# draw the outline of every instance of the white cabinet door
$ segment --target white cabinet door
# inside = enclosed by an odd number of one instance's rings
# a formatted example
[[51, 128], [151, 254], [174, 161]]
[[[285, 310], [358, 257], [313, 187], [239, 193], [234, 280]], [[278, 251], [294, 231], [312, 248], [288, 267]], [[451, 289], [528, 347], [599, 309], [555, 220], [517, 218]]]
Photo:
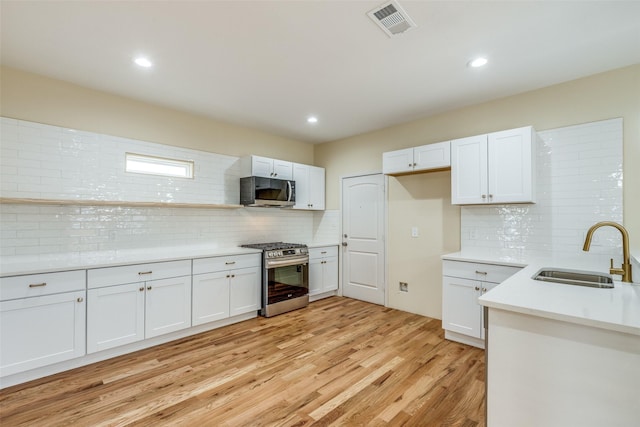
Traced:
[[141, 282], [88, 290], [87, 335], [87, 354], [139, 341], [144, 339], [145, 301], [145, 284]]
[[534, 192], [534, 164], [533, 147], [534, 141], [532, 127], [526, 127], [488, 134], [488, 202], [493, 203], [507, 203], [530, 202], [535, 201]]
[[323, 292], [323, 275], [324, 277], [323, 266], [324, 266], [322, 257], [317, 259], [310, 259], [309, 264], [309, 274], [308, 278], [309, 290], [309, 295], [312, 296]]
[[485, 203], [488, 195], [487, 186], [488, 179], [487, 172], [487, 135], [477, 136], [459, 139], [451, 141], [451, 176], [452, 204], [474, 204]]
[[5, 376], [82, 356], [85, 354], [86, 310], [86, 290], [0, 302], [0, 376]]
[[320, 167], [310, 166], [309, 169], [309, 199], [310, 209], [315, 210], [325, 210], [325, 169]]
[[293, 180], [293, 163], [283, 160], [273, 159], [273, 168], [272, 166], [273, 173], [273, 177], [278, 179], [289, 180]]
[[413, 148], [413, 170], [416, 171], [445, 168], [449, 167], [451, 165], [450, 154], [450, 141], [435, 143]]
[[330, 257], [325, 260], [325, 262], [323, 271], [324, 275], [324, 280], [323, 291], [332, 291], [338, 289], [338, 257]]
[[295, 163], [293, 166], [293, 180], [295, 181], [296, 195], [296, 203], [293, 209], [316, 210], [324, 210], [325, 206], [325, 169], [318, 167]]
[[193, 302], [192, 325], [197, 325], [226, 318], [229, 317], [229, 271], [222, 271], [217, 272], [193, 275]]
[[273, 178], [273, 159], [264, 157], [256, 156], [251, 156], [251, 170], [248, 176], [256, 176], [269, 178]]
[[295, 182], [295, 198], [296, 202], [293, 209], [309, 209], [310, 199], [310, 193], [309, 189], [310, 185], [310, 167], [307, 165], [295, 163], [293, 166], [293, 179]]
[[145, 337], [149, 338], [187, 328], [191, 326], [191, 276], [183, 276], [181, 277], [156, 280], [146, 282], [146, 296]]
[[383, 153], [383, 173], [385, 174], [404, 173], [413, 171], [414, 155], [413, 148], [404, 149]]
[[480, 282], [473, 280], [443, 276], [443, 313], [442, 324], [444, 329], [477, 338], [481, 337], [481, 307], [477, 301], [480, 294]]
[[261, 284], [261, 268], [255, 267], [244, 269], [234, 270], [230, 272], [231, 276], [229, 284], [229, 315], [233, 316], [259, 310], [260, 308]]

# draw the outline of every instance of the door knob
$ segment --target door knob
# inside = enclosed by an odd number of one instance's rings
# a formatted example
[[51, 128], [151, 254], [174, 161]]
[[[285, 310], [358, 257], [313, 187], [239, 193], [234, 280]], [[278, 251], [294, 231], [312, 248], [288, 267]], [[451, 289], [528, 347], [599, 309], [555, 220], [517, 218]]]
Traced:
[[342, 246], [346, 247], [347, 245], [348, 247], [348, 243], [346, 242], [342, 242]]

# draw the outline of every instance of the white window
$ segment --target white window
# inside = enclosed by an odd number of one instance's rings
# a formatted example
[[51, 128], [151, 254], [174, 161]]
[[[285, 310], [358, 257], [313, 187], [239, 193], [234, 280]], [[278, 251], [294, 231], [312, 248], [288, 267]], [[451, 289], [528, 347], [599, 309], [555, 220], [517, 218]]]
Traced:
[[126, 172], [174, 177], [189, 178], [193, 178], [194, 174], [194, 162], [182, 160], [157, 157], [131, 153], [125, 153], [126, 166], [125, 168]]

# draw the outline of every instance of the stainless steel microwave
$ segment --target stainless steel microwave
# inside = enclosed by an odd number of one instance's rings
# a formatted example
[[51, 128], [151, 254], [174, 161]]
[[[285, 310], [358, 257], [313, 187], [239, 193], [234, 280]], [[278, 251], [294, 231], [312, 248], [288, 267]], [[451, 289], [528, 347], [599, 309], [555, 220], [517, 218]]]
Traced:
[[295, 182], [293, 181], [253, 176], [240, 179], [240, 204], [252, 207], [292, 207], [295, 203]]

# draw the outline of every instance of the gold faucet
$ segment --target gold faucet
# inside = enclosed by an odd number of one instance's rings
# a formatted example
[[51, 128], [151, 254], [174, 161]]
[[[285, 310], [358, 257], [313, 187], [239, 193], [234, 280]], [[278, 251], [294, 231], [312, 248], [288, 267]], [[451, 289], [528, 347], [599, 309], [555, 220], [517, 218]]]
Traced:
[[630, 261], [629, 240], [629, 236], [627, 230], [621, 225], [615, 222], [607, 221], [603, 221], [595, 224], [588, 230], [583, 248], [583, 251], [589, 251], [590, 246], [593, 234], [595, 230], [603, 226], [610, 226], [619, 230], [622, 234], [623, 254], [623, 263], [621, 268], [614, 268], [613, 263], [613, 259], [611, 259], [610, 270], [610, 274], [615, 274], [622, 275], [622, 281], [630, 283], [632, 282], [632, 269]]

